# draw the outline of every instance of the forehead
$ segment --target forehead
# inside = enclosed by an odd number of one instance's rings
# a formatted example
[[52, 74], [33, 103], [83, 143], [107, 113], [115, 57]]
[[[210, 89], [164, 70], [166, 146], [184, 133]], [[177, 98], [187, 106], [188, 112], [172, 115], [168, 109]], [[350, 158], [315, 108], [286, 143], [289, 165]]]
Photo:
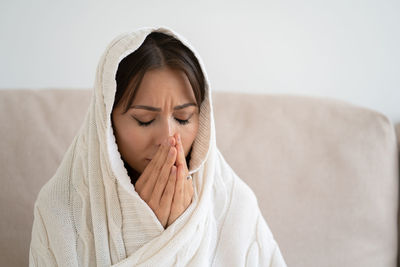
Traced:
[[183, 101], [195, 101], [194, 94], [190, 83], [186, 75], [183, 71], [169, 68], [158, 68], [146, 72], [141, 82], [135, 97], [133, 104], [145, 102], [148, 104], [154, 104], [161, 103], [160, 101], [171, 99], [172, 100], [180, 102]]

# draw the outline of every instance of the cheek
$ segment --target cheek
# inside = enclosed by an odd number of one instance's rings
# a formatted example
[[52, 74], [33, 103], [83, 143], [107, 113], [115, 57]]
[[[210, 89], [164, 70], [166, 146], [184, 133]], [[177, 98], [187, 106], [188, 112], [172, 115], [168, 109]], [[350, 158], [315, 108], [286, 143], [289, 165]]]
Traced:
[[140, 145], [145, 143], [144, 142], [143, 138], [140, 134], [140, 132], [135, 129], [136, 128], [128, 124], [122, 124], [117, 128], [117, 132], [116, 136], [118, 148], [122, 155], [126, 160], [135, 158], [137, 154], [140, 154], [141, 149]]
[[147, 142], [148, 140], [148, 134], [146, 135], [143, 131], [139, 131], [134, 127], [123, 129], [125, 130], [120, 133], [121, 144], [123, 144], [126, 148], [124, 149], [128, 149], [132, 151], [141, 151]]

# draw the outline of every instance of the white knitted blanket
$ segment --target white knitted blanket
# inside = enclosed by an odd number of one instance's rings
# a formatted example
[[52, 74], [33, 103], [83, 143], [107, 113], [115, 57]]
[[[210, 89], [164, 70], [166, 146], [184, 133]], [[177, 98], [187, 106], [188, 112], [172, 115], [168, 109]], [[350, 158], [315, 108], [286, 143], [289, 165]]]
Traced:
[[[120, 35], [109, 44], [98, 65], [92, 99], [83, 124], [66, 153], [54, 176], [41, 189], [34, 206], [34, 220], [30, 250], [30, 266], [197, 266], [286, 266], [278, 246], [266, 222], [260, 212], [254, 193], [235, 173], [227, 163], [217, 148], [210, 86], [203, 62], [196, 50], [191, 46], [187, 40], [171, 29], [163, 26], [141, 28], [134, 32]], [[175, 222], [165, 229], [158, 220], [154, 213], [135, 191], [125, 168], [116, 144], [110, 118], [116, 87], [115, 75], [120, 60], [138, 48], [151, 31], [159, 31], [172, 35], [183, 42], [192, 51], [198, 59], [206, 79], [206, 95], [200, 109], [199, 127], [198, 134], [193, 144], [189, 170], [193, 177], [194, 191], [193, 201], [187, 209]]]

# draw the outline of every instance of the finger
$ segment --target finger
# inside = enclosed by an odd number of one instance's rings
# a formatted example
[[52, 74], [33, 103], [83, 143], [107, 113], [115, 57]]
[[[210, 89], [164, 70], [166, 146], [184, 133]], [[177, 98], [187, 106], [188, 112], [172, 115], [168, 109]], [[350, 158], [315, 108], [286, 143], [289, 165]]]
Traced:
[[181, 165], [177, 166], [177, 179], [175, 188], [174, 203], [175, 205], [176, 203], [177, 207], [184, 206], [184, 201], [183, 203], [184, 197], [184, 179], [186, 179], [184, 176], [184, 172], [183, 167], [184, 166]]
[[[177, 133], [177, 138], [178, 156], [178, 161], [177, 159], [178, 164], [176, 165], [182, 165], [183, 169], [183, 173], [184, 181], [185, 185], [189, 183], [191, 188], [193, 188], [192, 185], [192, 179], [187, 179], [187, 177], [189, 173], [185, 155], [183, 145], [181, 139], [180, 133]], [[186, 189], [186, 185], [185, 188], [183, 189]]]
[[171, 169], [174, 164], [176, 160], [176, 149], [175, 147], [171, 147], [166, 161], [161, 170], [154, 186], [154, 188], [152, 194], [152, 198], [159, 203], [163, 192], [168, 181]]
[[169, 138], [166, 138], [159, 148], [158, 149], [155, 155], [146, 167], [139, 179], [138, 178], [137, 184], [142, 187], [146, 184], [147, 184], [148, 189], [152, 191], [156, 180], [158, 176], [159, 170], [164, 162], [171, 144], [168, 143]]
[[184, 183], [182, 173], [182, 166], [180, 165], [178, 166], [177, 167], [177, 174], [175, 186], [173, 199], [172, 200], [170, 216], [169, 216], [167, 225], [171, 225], [183, 212], [185, 209], [185, 205], [183, 197], [184, 197], [184, 189], [183, 191]]
[[171, 147], [169, 143], [169, 138], [170, 137], [166, 138], [158, 149], [156, 153], [144, 170], [142, 175], [140, 175], [144, 177], [142, 183], [145, 183], [150, 179], [154, 181], [158, 178], [157, 177], [163, 163], [164, 163], [168, 153], [169, 148]]
[[159, 148], [156, 154], [150, 162], [149, 161], [148, 167], [150, 167], [152, 169], [161, 169], [161, 168], [164, 163], [171, 145], [169, 142], [170, 142], [171, 137], [167, 137]]
[[177, 147], [178, 153], [177, 162], [177, 166], [180, 165], [184, 166], [186, 170], [187, 168], [187, 167], [185, 155], [184, 150], [181, 139], [180, 133], [177, 133], [176, 137], [177, 141]]
[[161, 197], [160, 202], [160, 208], [163, 209], [169, 213], [171, 209], [171, 203], [174, 196], [175, 186], [177, 176], [176, 173], [177, 169], [176, 166], [172, 166], [167, 185], [166, 185]]

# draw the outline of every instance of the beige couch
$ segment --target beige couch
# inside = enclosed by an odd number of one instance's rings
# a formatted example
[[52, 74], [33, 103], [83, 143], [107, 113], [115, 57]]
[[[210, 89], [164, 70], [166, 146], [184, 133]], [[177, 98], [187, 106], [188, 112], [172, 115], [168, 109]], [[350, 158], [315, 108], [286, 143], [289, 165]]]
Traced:
[[[217, 143], [222, 153], [235, 171], [256, 193], [262, 211], [280, 247], [288, 266], [311, 267], [336, 266], [345, 267], [380, 267], [397, 265], [399, 182], [398, 148], [394, 126], [387, 117], [378, 112], [334, 99], [287, 95], [255, 95], [216, 92], [213, 99], [216, 121]], [[91, 90], [0, 90], [0, 169], [1, 173], [0, 202], [0, 256], [1, 266], [27, 266], [34, 201], [41, 186], [53, 175], [73, 137], [81, 124], [91, 96]]]

